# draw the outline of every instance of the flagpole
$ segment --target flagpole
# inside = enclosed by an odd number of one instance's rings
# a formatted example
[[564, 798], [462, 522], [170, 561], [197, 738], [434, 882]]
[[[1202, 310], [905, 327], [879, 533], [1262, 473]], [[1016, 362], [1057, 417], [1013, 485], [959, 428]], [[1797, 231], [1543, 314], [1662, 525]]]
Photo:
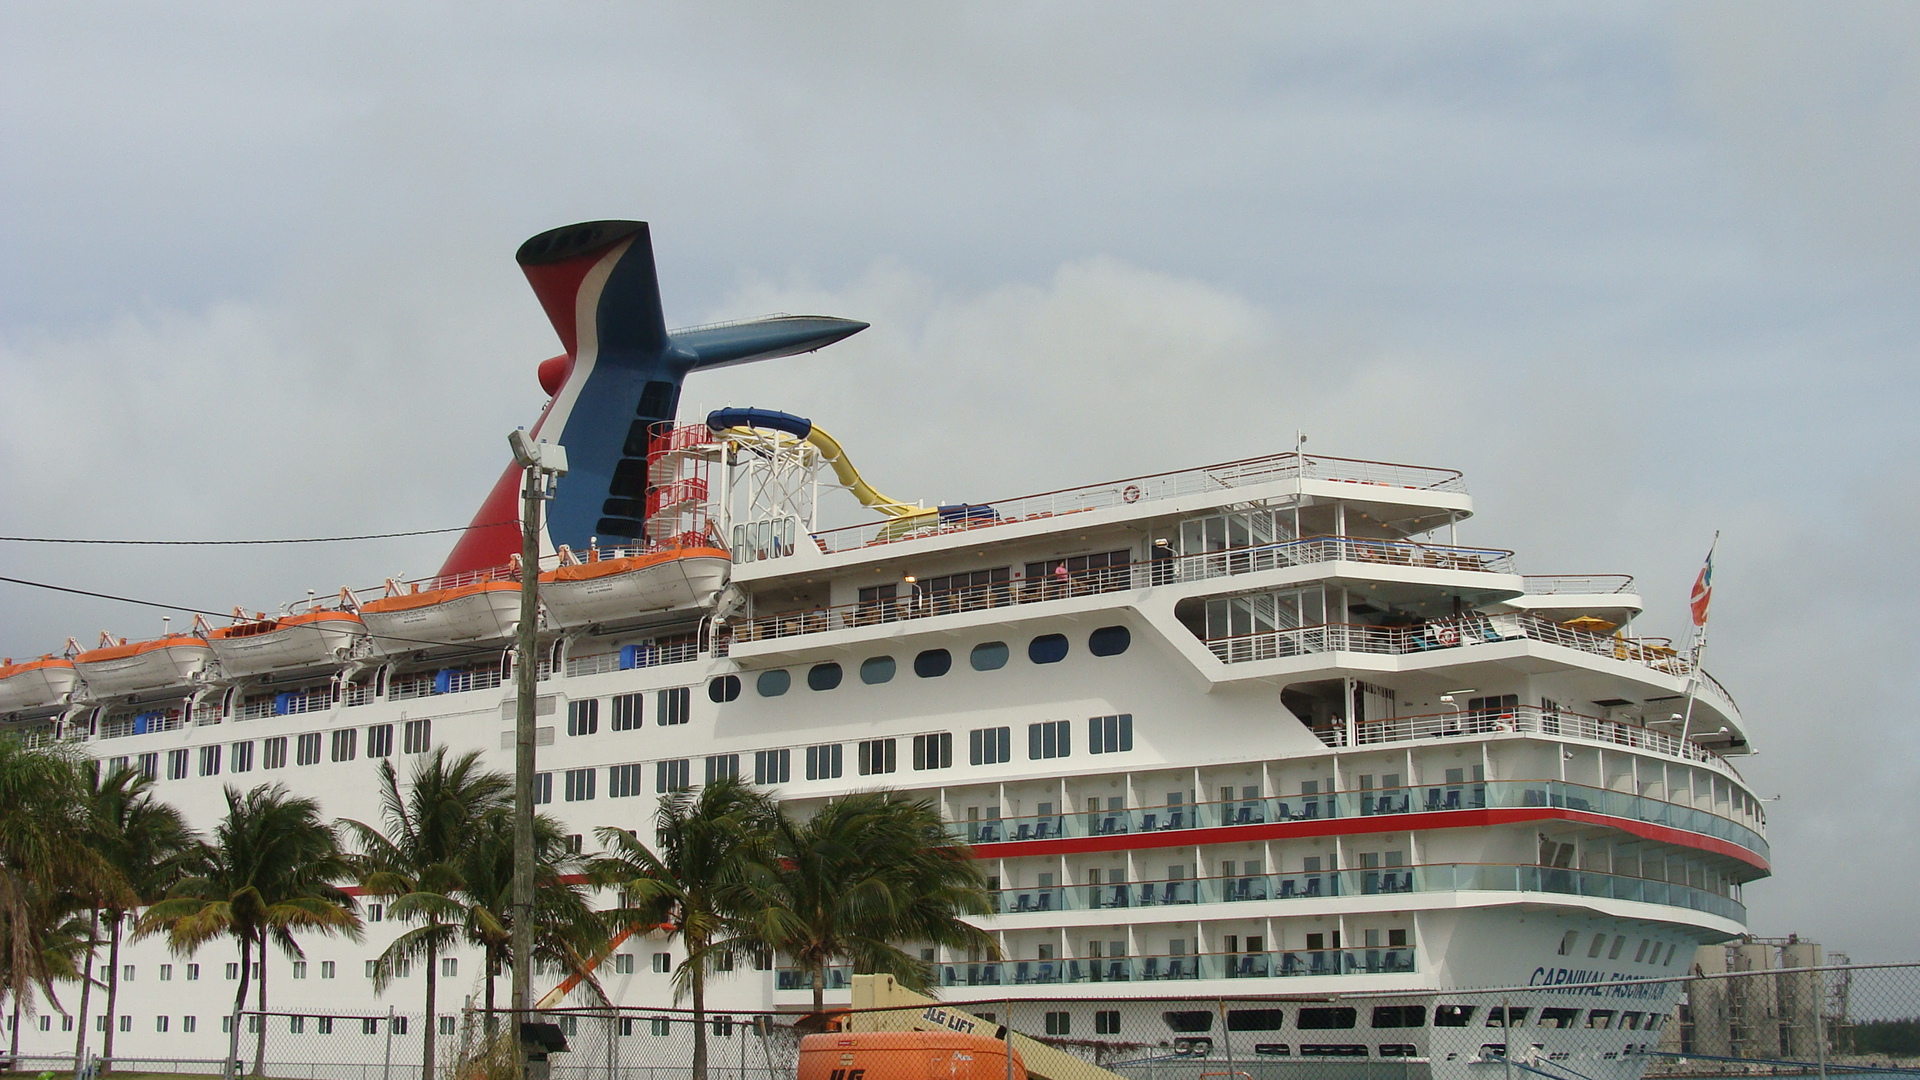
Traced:
[[[1699, 685], [1700, 663], [1707, 641], [1707, 621], [1703, 619], [1695, 629], [1694, 638], [1691, 649], [1689, 679], [1681, 736], [1683, 748], [1689, 737], [1691, 717]], [[1720, 533], [1717, 529], [1707, 559], [1707, 565], [1710, 569]], [[1708, 593], [1710, 599], [1711, 584], [1709, 580]]]

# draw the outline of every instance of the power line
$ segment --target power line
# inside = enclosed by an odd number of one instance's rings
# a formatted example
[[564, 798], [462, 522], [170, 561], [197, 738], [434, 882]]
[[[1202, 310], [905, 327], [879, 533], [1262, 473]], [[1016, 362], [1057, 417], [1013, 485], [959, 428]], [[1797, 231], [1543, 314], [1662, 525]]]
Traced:
[[88, 545], [165, 546], [251, 546], [329, 543], [433, 535], [511, 525], [518, 527], [517, 519], [486, 524], [388, 533], [328, 537], [286, 538], [250, 540], [168, 540], [67, 538], [0, 536], [0, 542]]

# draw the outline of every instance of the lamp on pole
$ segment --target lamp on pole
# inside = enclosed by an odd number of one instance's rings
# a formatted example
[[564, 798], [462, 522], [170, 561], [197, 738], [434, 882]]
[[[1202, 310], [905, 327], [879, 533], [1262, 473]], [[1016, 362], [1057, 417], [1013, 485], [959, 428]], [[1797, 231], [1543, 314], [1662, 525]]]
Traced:
[[508, 435], [516, 463], [523, 469], [522, 503], [521, 605], [516, 635], [515, 668], [517, 699], [515, 734], [515, 796], [512, 905], [514, 916], [511, 945], [512, 993], [517, 1072], [525, 1078], [527, 1058], [520, 1032], [533, 1002], [531, 991], [531, 956], [535, 865], [534, 846], [535, 709], [537, 675], [538, 587], [542, 503], [551, 497], [556, 480], [567, 472], [566, 453], [560, 445], [533, 441], [522, 428]]

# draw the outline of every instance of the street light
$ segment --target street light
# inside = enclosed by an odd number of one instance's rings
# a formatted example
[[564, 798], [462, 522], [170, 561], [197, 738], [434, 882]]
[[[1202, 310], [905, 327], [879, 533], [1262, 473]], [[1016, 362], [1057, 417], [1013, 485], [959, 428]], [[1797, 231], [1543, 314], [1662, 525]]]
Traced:
[[531, 439], [524, 429], [516, 429], [507, 437], [516, 462], [523, 471], [522, 500], [521, 606], [516, 635], [515, 666], [516, 681], [514, 859], [512, 904], [514, 911], [511, 946], [512, 988], [517, 1072], [526, 1077], [528, 1053], [519, 1035], [531, 1009], [531, 947], [533, 914], [534, 844], [535, 706], [537, 676], [538, 590], [541, 504], [552, 497], [557, 479], [567, 473], [567, 457], [563, 446]]

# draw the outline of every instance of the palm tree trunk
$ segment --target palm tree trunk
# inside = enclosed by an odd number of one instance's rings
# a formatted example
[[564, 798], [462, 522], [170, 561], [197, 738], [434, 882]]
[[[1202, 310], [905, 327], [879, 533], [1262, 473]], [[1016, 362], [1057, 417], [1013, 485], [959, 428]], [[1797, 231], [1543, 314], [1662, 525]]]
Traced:
[[19, 1031], [21, 1016], [21, 1006], [19, 997], [15, 994], [10, 1029], [10, 1045], [9, 1056], [16, 1063], [19, 1055]]
[[[688, 963], [692, 964], [690, 984], [693, 1011], [694, 1043], [691, 1080], [706, 1080], [708, 1050], [707, 1041], [704, 992], [704, 958], [697, 960], [690, 958]], [[694, 943], [689, 942], [691, 953]]]
[[266, 960], [268, 949], [266, 932], [262, 929], [259, 942], [260, 970], [257, 993], [257, 1010], [259, 1014], [253, 1072], [253, 1076], [262, 1076], [267, 1022], [265, 1014], [267, 1005], [267, 967]]
[[434, 1080], [434, 1068], [437, 1031], [436, 1005], [438, 944], [430, 940], [426, 952], [425, 992], [426, 996], [423, 1047], [422, 1080]]
[[93, 980], [93, 973], [99, 924], [99, 908], [92, 908], [90, 912], [89, 943], [83, 968], [82, 986], [78, 1009], [77, 1037], [75, 1046], [74, 1071], [76, 1075], [84, 1068], [86, 1055], [88, 1007]]
[[816, 961], [810, 965], [810, 975], [812, 987], [813, 1009], [813, 1015], [817, 1018], [824, 1018], [824, 991], [825, 987], [824, 968], [824, 961]]
[[223, 1075], [232, 1076], [237, 1075], [240, 1061], [239, 1040], [246, 1000], [246, 996], [250, 981], [252, 934], [247, 933], [240, 936], [240, 955], [239, 986], [232, 1014], [228, 1060], [223, 1067]]
[[112, 924], [110, 931], [107, 982], [107, 995], [105, 1013], [106, 1025], [102, 1053], [102, 1073], [112, 1070], [116, 1026], [117, 994], [120, 970], [118, 962], [123, 925], [126, 913], [116, 910], [111, 910]]
[[496, 1005], [495, 990], [495, 981], [500, 965], [493, 946], [487, 946], [486, 951], [487, 967], [484, 994], [485, 1030], [489, 1043], [498, 1028], [495, 1016]]

